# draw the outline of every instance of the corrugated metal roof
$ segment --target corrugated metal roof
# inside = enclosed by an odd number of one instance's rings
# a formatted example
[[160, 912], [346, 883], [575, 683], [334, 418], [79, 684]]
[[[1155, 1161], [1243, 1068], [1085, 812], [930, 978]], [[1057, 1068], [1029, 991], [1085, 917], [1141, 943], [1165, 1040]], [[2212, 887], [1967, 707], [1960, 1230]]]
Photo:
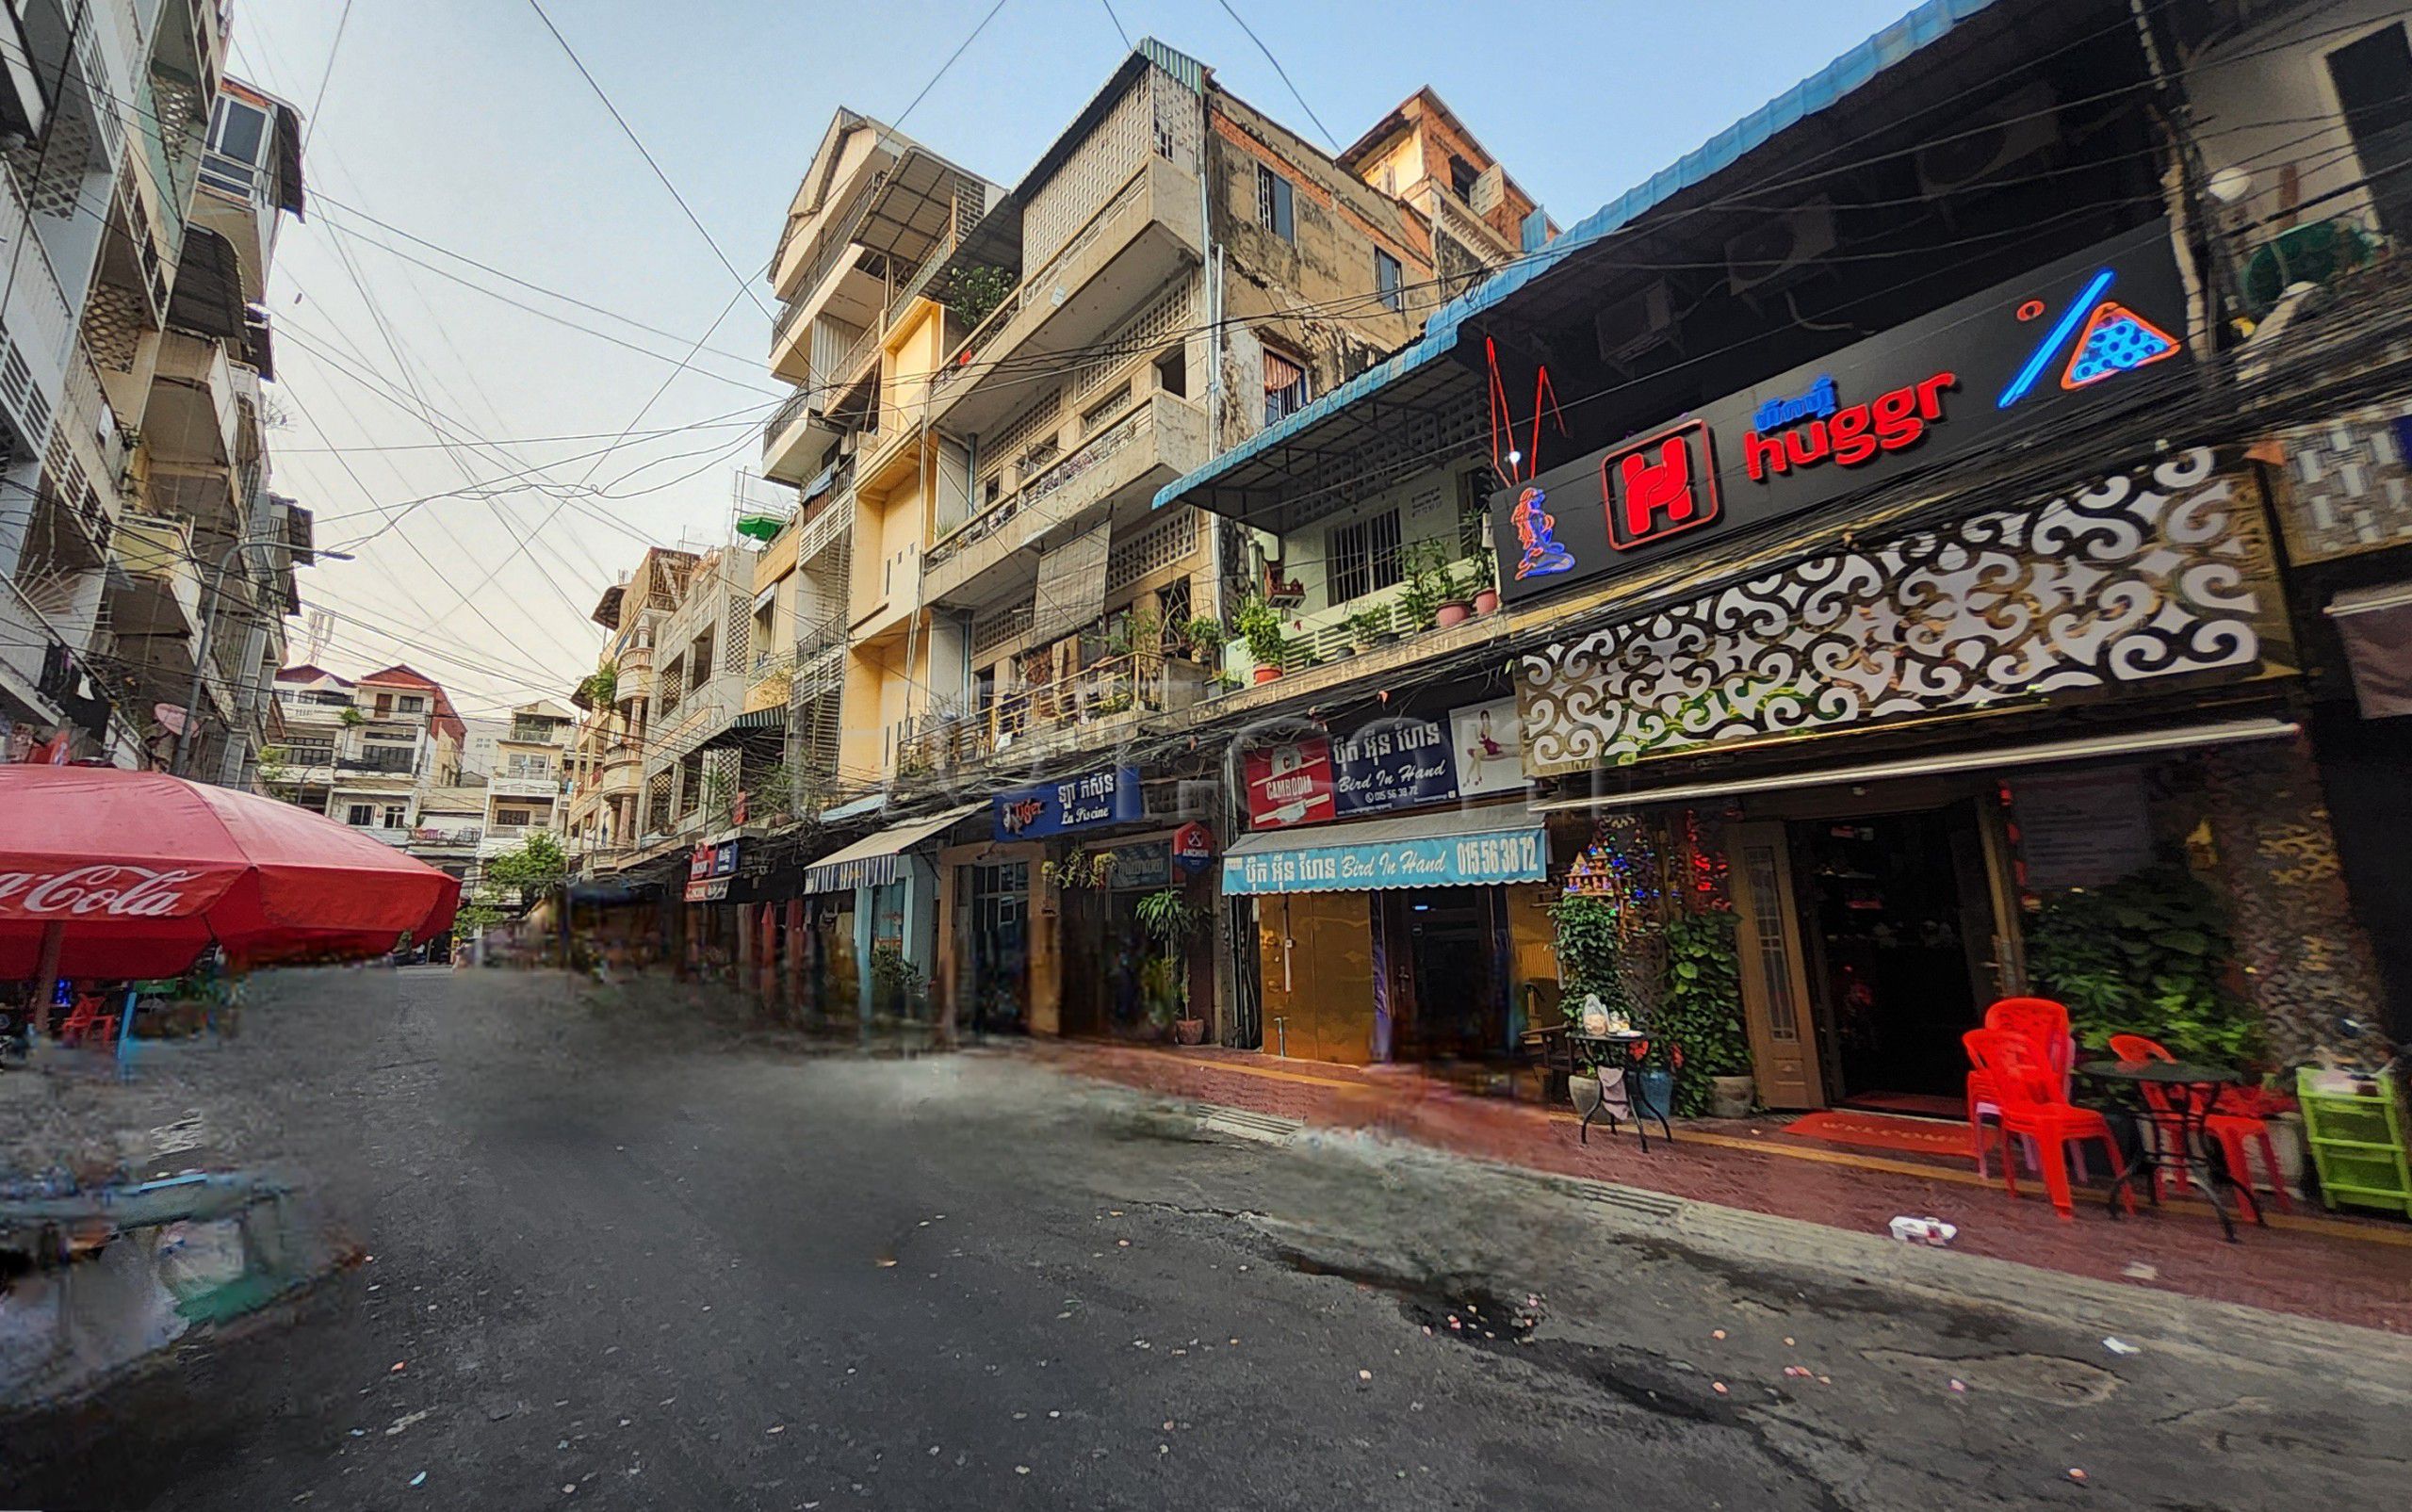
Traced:
[[1923, 4], [1572, 227], [1544, 249], [1502, 269], [1431, 316], [1422, 338], [1391, 358], [1157, 492], [1153, 507], [1163, 509], [1200, 486], [1312, 427], [1323, 418], [1454, 350], [1463, 323], [1553, 270], [1571, 255], [1620, 230], [1682, 191], [1706, 181], [1785, 130], [1834, 105], [1885, 70], [1909, 57], [1997, 0], [1926, 0]]

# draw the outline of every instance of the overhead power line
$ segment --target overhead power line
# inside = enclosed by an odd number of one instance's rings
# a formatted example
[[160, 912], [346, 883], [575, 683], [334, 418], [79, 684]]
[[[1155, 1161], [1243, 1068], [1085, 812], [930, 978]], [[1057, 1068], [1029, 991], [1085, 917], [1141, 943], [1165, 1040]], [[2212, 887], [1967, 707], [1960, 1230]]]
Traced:
[[716, 258], [767, 319], [773, 313], [755, 291], [750, 279], [737, 269], [653, 155], [553, 22], [539, 0], [528, 0], [531, 8], [580, 75], [690, 222], [709, 245]]
[[1335, 153], [1341, 151], [1341, 144], [1336, 137], [1315, 113], [1276, 56], [1228, 0], [1218, 0], [1222, 9], [1232, 19], [1272, 66], [1293, 97], [1331, 145]]

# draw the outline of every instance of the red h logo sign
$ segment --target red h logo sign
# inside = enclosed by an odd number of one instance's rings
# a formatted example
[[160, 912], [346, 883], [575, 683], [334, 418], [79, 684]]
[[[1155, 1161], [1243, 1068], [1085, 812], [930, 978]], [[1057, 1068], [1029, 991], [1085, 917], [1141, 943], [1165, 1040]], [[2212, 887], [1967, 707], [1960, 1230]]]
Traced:
[[1601, 464], [1603, 496], [1611, 544], [1619, 550], [1629, 549], [1716, 520], [1719, 511], [1714, 466], [1706, 423], [1695, 419], [1606, 455]]

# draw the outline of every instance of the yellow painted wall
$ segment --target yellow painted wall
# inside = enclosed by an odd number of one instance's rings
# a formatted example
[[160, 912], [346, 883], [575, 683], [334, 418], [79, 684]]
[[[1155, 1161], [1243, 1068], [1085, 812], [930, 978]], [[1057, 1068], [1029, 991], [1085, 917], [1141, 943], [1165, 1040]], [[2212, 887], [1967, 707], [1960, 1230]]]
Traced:
[[895, 744], [889, 734], [899, 723], [925, 708], [930, 659], [926, 617], [916, 634], [910, 626], [874, 640], [858, 640], [850, 649], [842, 705], [845, 714], [839, 758], [843, 776], [857, 780], [894, 776]]

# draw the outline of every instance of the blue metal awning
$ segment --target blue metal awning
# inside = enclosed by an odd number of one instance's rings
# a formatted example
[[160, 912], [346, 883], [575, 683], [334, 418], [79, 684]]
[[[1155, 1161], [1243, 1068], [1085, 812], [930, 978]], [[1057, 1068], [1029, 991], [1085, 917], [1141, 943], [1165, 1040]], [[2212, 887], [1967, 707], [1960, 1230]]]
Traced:
[[1290, 466], [1264, 468], [1260, 464], [1293, 446], [1329, 450], [1324, 431], [1371, 396], [1426, 403], [1481, 401], [1482, 378], [1471, 366], [1442, 363], [1456, 352], [1465, 324], [1677, 195], [1705, 182], [1795, 124], [1829, 107], [1993, 5], [1997, 0], [1926, 0], [1910, 12], [1573, 226], [1547, 246], [1507, 266], [1431, 316], [1421, 338], [1385, 361], [1158, 491], [1153, 508], [1185, 502], [1216, 512], [1245, 516], [1244, 498], [1280, 489], [1296, 471]]
[[1521, 803], [1465, 808], [1442, 808], [1348, 823], [1252, 832], [1230, 844], [1224, 857], [1222, 886], [1226, 895], [1360, 890], [1540, 882], [1547, 879], [1550, 855], [1543, 821]]

